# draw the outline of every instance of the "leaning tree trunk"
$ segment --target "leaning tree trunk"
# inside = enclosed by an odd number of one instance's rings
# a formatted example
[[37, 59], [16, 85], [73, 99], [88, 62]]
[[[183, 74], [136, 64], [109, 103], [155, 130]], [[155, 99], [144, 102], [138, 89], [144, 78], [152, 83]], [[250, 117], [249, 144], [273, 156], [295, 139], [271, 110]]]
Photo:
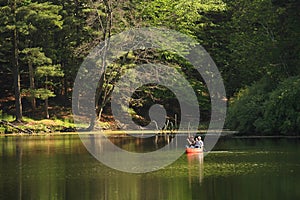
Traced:
[[100, 99], [103, 91], [103, 84], [105, 81], [106, 61], [106, 53], [108, 49], [109, 45], [109, 39], [111, 35], [112, 23], [112, 9], [110, 0], [104, 0], [103, 2], [105, 6], [105, 10], [106, 14], [105, 19], [105, 23], [103, 24], [99, 15], [98, 18], [101, 25], [103, 35], [102, 38], [105, 43], [104, 50], [102, 57], [103, 76], [103, 80], [100, 79], [96, 93], [95, 102], [95, 116], [94, 113], [90, 119], [90, 124], [87, 130], [93, 130], [95, 126], [97, 120], [100, 120], [102, 112], [103, 107], [105, 102], [105, 99], [103, 99], [103, 102], [98, 105]]

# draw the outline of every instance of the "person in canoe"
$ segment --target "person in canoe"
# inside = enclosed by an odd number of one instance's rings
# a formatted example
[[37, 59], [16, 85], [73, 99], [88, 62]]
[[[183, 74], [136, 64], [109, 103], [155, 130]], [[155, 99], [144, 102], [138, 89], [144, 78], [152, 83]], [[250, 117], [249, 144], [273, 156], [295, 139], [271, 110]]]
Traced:
[[204, 145], [203, 140], [202, 142], [201, 136], [195, 136], [195, 138], [190, 137], [188, 138], [187, 139], [187, 140], [189, 144], [189, 146], [187, 147], [192, 148], [202, 148]]
[[201, 136], [198, 136], [195, 141], [195, 146], [194, 144], [195, 148], [202, 148], [204, 145], [203, 140], [202, 142]]
[[187, 141], [189, 145], [187, 145], [187, 147], [192, 148], [194, 147], [195, 143], [195, 139], [191, 136], [187, 138]]

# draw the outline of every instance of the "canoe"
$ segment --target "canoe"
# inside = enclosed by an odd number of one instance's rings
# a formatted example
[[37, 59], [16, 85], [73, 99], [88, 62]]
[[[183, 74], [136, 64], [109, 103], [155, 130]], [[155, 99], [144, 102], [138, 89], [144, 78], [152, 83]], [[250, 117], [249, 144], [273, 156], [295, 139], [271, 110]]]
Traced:
[[186, 153], [202, 153], [203, 152], [203, 148], [191, 148], [187, 147], [186, 149]]

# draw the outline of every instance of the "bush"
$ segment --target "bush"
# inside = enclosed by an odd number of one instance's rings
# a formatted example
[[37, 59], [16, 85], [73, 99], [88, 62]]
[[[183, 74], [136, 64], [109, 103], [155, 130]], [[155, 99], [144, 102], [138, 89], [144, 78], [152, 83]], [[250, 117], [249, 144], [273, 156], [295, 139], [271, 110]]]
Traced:
[[255, 124], [258, 131], [268, 133], [293, 134], [300, 132], [300, 104], [299, 100], [300, 92], [300, 75], [295, 77], [291, 77], [280, 83], [276, 89], [272, 91], [269, 95], [268, 101], [264, 102], [264, 109], [265, 109], [263, 117], [257, 120]]
[[272, 90], [272, 85], [270, 85], [268, 80], [262, 80], [256, 83], [251, 86], [241, 90], [239, 92], [235, 97], [231, 99], [229, 103], [229, 107], [225, 126], [233, 130], [237, 130], [241, 133], [251, 133], [256, 132], [255, 121], [263, 115], [263, 105], [264, 101], [268, 98], [268, 92]]
[[300, 105], [298, 97], [300, 96], [300, 76], [291, 77], [277, 84], [274, 81], [262, 80], [245, 89], [241, 90], [233, 99], [231, 99], [226, 122], [226, 126], [231, 129], [239, 131], [242, 135], [243, 133], [276, 134], [295, 134], [300, 132]]

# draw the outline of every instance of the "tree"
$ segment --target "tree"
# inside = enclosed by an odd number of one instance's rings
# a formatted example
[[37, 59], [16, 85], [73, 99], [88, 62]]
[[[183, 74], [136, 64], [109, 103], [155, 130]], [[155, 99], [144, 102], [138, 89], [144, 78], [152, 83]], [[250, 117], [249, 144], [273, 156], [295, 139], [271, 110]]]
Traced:
[[43, 79], [44, 79], [44, 88], [41, 88], [34, 90], [34, 94], [36, 98], [39, 98], [45, 101], [45, 117], [47, 118], [51, 117], [49, 116], [48, 105], [48, 100], [50, 97], [54, 97], [55, 95], [53, 91], [54, 83], [52, 79], [50, 78], [57, 77], [63, 77], [64, 75], [60, 68], [60, 65], [46, 65], [37, 67], [35, 74], [38, 78]]
[[[219, 12], [223, 11], [225, 8], [225, 4], [221, 1], [206, 1], [205, 3], [192, 1], [182, 1], [157, 0], [144, 2], [136, 1], [131, 1], [130, 4], [121, 2], [115, 4], [110, 1], [103, 1], [102, 6], [97, 2], [93, 4], [98, 11], [98, 17], [100, 25], [99, 30], [102, 34], [102, 37], [97, 41], [106, 41], [114, 31], [122, 30], [124, 24], [136, 24], [150, 26], [162, 26], [182, 32], [196, 38], [195, 33], [197, 32], [201, 32], [204, 26], [212, 23], [207, 16], [205, 20], [202, 19], [202, 14], [199, 14], [200, 10], [205, 13], [210, 11]], [[115, 63], [111, 66], [106, 66], [105, 59], [106, 55], [104, 52], [102, 60], [103, 62], [101, 65], [105, 71], [100, 79], [97, 89], [96, 96], [96, 114], [100, 119], [104, 106], [109, 102], [111, 92], [114, 88], [115, 83], [117, 78], [123, 70], [130, 66], [130, 64], [135, 65], [134, 61], [130, 63], [131, 59], [128, 53]], [[181, 65], [176, 65], [184, 71], [195, 87], [198, 92], [203, 94], [207, 92], [200, 76], [177, 57], [174, 56], [165, 52], [156, 52], [151, 50], [146, 52], [148, 55], [147, 59], [155, 62], [160, 59], [162, 59], [164, 63], [166, 61], [176, 63], [181, 63]], [[144, 52], [133, 52], [136, 61], [140, 63], [144, 55], [137, 55], [137, 53], [146, 53]], [[123, 16], [127, 16], [122, 18], [117, 14], [117, 17], [113, 16], [111, 12], [117, 10], [122, 12]], [[203, 97], [205, 105], [208, 111], [209, 100]], [[103, 47], [105, 49], [109, 45], [109, 39]], [[158, 93], [166, 89], [158, 87], [161, 90], [155, 92]], [[128, 5], [131, 5], [131, 11], [128, 11]], [[134, 12], [135, 16], [131, 17], [132, 12]], [[117, 29], [119, 24], [121, 24], [121, 28]], [[90, 127], [95, 126], [92, 122]]]
[[14, 83], [15, 95], [15, 99], [16, 117], [16, 121], [21, 121], [23, 116], [22, 111], [21, 93], [20, 90], [21, 86], [20, 85], [20, 75], [18, 59], [19, 59], [19, 55], [18, 50], [19, 52], [18, 45], [18, 35], [16, 25], [16, 0], [14, 0], [11, 6], [12, 18], [12, 24], [15, 26], [12, 31], [12, 56], [12, 61], [11, 61], [13, 68]]
[[56, 50], [56, 63], [61, 63], [61, 68], [64, 72], [64, 76], [61, 82], [62, 83], [61, 94], [65, 97], [65, 101], [67, 102], [70, 89], [73, 85], [73, 81], [76, 76], [79, 67], [82, 62], [84, 57], [88, 55], [90, 49], [95, 45], [94, 43], [98, 41], [97, 38], [100, 33], [98, 29], [99, 24], [94, 22], [98, 20], [97, 13], [94, 8], [91, 4], [92, 1], [88, 0], [52, 0], [53, 3], [59, 5], [63, 8], [60, 12], [63, 22], [62, 29], [56, 32], [55, 37], [55, 41], [54, 45]]
[[295, 76], [300, 72], [296, 66], [300, 56], [295, 55], [299, 48], [299, 41], [293, 39], [299, 36], [299, 27], [295, 23], [299, 17], [296, 10], [299, 9], [299, 1], [277, 1], [269, 0], [255, 1], [239, 0], [237, 1], [227, 1], [228, 7], [231, 18], [228, 24], [232, 32], [228, 36], [230, 41], [228, 45], [230, 53], [226, 59], [229, 63], [226, 67], [226, 72], [225, 76], [227, 84], [227, 92], [231, 95], [239, 90], [239, 89], [258, 81], [263, 77], [268, 76], [275, 80], [280, 81], [290, 76]]
[[[49, 28], [54, 27], [51, 25], [57, 26], [61, 25], [60, 17], [56, 14], [59, 10], [59, 7], [51, 4], [47, 2], [42, 3], [27, 1], [23, 1], [13, 0], [8, 3], [3, 1], [0, 2], [1, 8], [1, 19], [2, 19], [0, 28], [1, 30], [0, 34], [5, 40], [3, 41], [8, 41], [12, 44], [4, 43], [11, 47], [11, 53], [7, 54], [10, 58], [8, 65], [11, 67], [13, 73], [14, 81], [14, 88], [16, 115], [16, 121], [22, 121], [22, 106], [21, 95], [20, 72], [19, 53], [23, 48], [35, 46], [42, 43], [41, 40], [45, 43], [47, 38], [51, 37], [51, 34], [49, 34]], [[46, 41], [49, 42], [50, 40]]]
[[[9, 4], [1, 6], [1, 20], [2, 18], [1, 33], [4, 39], [5, 38], [4, 42], [12, 48], [10, 50], [11, 54], [9, 62], [8, 60], [12, 73], [13, 71], [13, 82], [15, 98], [15, 111], [16, 121], [21, 122], [23, 117], [22, 110], [21, 91], [20, 93], [21, 88], [20, 81], [20, 71], [18, 59], [19, 59], [19, 42], [17, 26], [17, 11], [18, 7], [17, 0], [12, 0]], [[10, 45], [6, 43], [7, 39], [10, 41]]]
[[229, 59], [228, 71], [230, 76], [228, 79], [229, 90], [231, 95], [239, 90], [238, 95], [232, 98], [233, 103], [230, 104], [227, 124], [230, 128], [238, 130], [242, 133], [247, 133], [254, 132], [268, 134], [281, 134], [294, 133], [299, 130], [298, 124], [298, 108], [295, 104], [295, 98], [298, 94], [297, 86], [300, 72], [298, 67], [300, 59], [298, 52], [300, 47], [299, 41], [294, 39], [300, 37], [300, 30], [296, 23], [300, 19], [298, 12], [300, 5], [299, 1], [289, 0], [290, 1], [274, 0], [252, 1], [241, 0], [229, 3], [232, 14], [231, 22], [232, 30], [230, 37], [230, 41], [229, 48], [232, 52]]
[[110, 0], [104, 0], [103, 2], [99, 3], [100, 2], [95, 2], [95, 3], [91, 5], [94, 10], [95, 12], [96, 10], [96, 16], [97, 22], [101, 25], [96, 27], [98, 27], [98, 32], [101, 33], [96, 41], [104, 41], [104, 47], [103, 45], [104, 50], [102, 56], [102, 61], [101, 66], [104, 70], [103, 76], [101, 77], [96, 91], [95, 104], [95, 115], [93, 114], [91, 115], [89, 130], [93, 129], [95, 125], [95, 121], [101, 118], [101, 113], [102, 115], [103, 108], [107, 102], [109, 97], [107, 91], [104, 89], [107, 88], [108, 83], [107, 85], [106, 73], [105, 73], [107, 66], [106, 59], [106, 55], [107, 49], [109, 46], [109, 38], [111, 37], [112, 29], [112, 22], [113, 18], [112, 11], [113, 13], [112, 1]]
[[300, 124], [300, 107], [299, 103], [298, 98], [300, 94], [300, 76], [293, 76], [295, 77], [290, 77], [279, 83], [276, 89], [269, 93], [269, 98], [266, 99], [262, 106], [263, 115], [256, 120], [254, 124], [257, 132], [261, 132], [267, 134], [286, 134], [286, 135], [299, 133], [300, 129], [299, 122]]
[[294, 77], [290, 77], [276, 84], [271, 85], [269, 79], [263, 79], [256, 83], [239, 92], [235, 98], [231, 100], [228, 114], [226, 126], [231, 129], [236, 130], [243, 134], [296, 134], [299, 132], [300, 128], [299, 123], [300, 121], [298, 97], [300, 92], [299, 88], [300, 80], [299, 75]]
[[35, 73], [34, 67], [41, 66], [46, 64], [47, 65], [52, 63], [52, 61], [50, 58], [46, 57], [41, 48], [26, 48], [21, 51], [21, 53], [25, 55], [24, 56], [22, 59], [24, 62], [28, 64], [29, 74], [29, 90], [26, 90], [27, 94], [28, 93], [27, 97], [30, 99], [33, 111], [37, 110], [36, 109], [36, 104], [35, 93], [34, 88], [35, 90], [34, 71]]

